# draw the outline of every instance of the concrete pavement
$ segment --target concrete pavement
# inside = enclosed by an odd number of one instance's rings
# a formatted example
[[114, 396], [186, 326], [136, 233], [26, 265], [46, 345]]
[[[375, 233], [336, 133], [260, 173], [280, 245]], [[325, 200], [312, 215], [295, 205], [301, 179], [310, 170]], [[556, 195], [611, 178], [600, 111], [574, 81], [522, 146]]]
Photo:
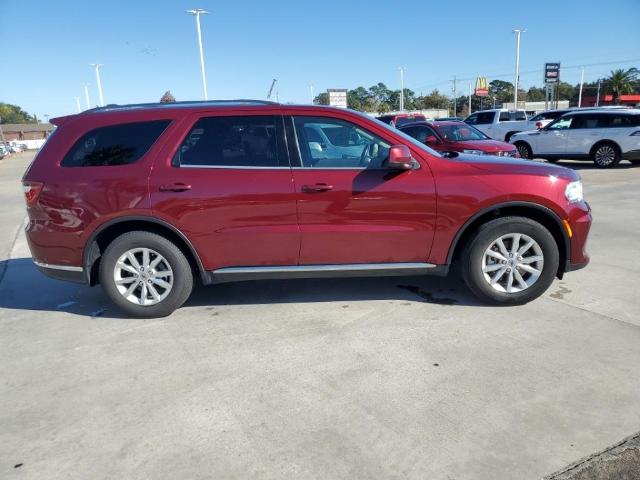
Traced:
[[556, 282], [543, 298], [523, 307], [493, 308], [477, 304], [456, 279], [402, 278], [251, 282], [200, 288], [186, 306], [164, 320], [123, 319], [100, 290], [46, 279], [32, 266], [23, 234], [12, 244], [23, 218], [23, 200], [17, 181], [28, 159], [13, 158], [0, 164], [0, 220], [5, 227], [0, 235], [0, 268], [7, 267], [0, 289], [0, 478], [30, 479], [143, 478], [378, 479], [536, 479], [640, 430], [640, 383], [636, 369], [640, 361], [640, 243], [638, 239], [640, 219], [640, 168], [621, 168], [610, 172], [582, 168], [586, 193], [596, 218], [589, 244], [593, 264]]

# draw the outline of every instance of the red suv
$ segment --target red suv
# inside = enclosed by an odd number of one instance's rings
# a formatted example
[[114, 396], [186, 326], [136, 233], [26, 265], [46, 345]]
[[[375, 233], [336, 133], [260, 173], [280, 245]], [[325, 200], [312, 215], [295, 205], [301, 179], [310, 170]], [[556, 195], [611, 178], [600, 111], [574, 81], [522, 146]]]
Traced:
[[554, 165], [503, 158], [460, 155], [450, 159], [388, 125], [354, 111], [325, 107], [284, 105], [255, 101], [222, 101], [147, 105], [109, 106], [52, 120], [58, 126], [23, 177], [29, 219], [26, 234], [36, 266], [51, 277], [102, 286], [111, 300], [131, 315], [143, 317], [166, 316], [182, 305], [191, 293], [195, 277], [205, 284], [252, 279], [431, 274], [444, 276], [456, 262], [468, 287], [482, 300], [495, 304], [522, 304], [542, 295], [555, 277], [588, 264], [584, 248], [591, 221], [590, 209], [583, 200], [580, 180], [575, 171]]

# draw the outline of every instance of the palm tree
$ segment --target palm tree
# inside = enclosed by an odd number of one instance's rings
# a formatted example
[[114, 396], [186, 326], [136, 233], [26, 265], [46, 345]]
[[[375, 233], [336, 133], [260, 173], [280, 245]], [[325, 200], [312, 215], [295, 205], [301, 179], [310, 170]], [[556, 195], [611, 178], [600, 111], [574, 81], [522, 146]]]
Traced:
[[619, 69], [611, 71], [611, 75], [608, 81], [610, 84], [614, 99], [614, 103], [619, 103], [619, 97], [624, 94], [633, 93], [634, 89], [634, 83], [638, 77], [639, 72], [637, 68], [634, 67], [627, 70]]

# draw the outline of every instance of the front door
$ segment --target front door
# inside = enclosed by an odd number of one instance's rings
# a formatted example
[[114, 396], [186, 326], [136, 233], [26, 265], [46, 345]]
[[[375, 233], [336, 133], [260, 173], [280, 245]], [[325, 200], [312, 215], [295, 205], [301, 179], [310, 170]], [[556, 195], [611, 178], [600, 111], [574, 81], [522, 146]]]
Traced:
[[568, 132], [573, 118], [572, 116], [565, 116], [556, 120], [544, 129], [540, 130], [540, 135], [537, 141], [538, 147], [534, 149], [534, 155], [540, 155], [548, 154], [553, 155], [560, 155], [566, 153]]
[[[415, 170], [395, 171], [388, 169], [385, 163], [393, 140], [388, 140], [349, 120], [326, 116], [297, 116], [292, 119], [296, 136], [290, 144], [292, 157], [299, 156], [300, 166], [293, 169], [301, 236], [300, 265], [427, 262], [433, 238], [436, 215], [434, 179], [427, 165], [418, 165]], [[326, 145], [318, 145], [318, 136], [326, 139]]]
[[151, 203], [155, 215], [173, 225], [185, 234], [194, 246], [207, 270], [225, 267], [246, 266], [297, 265], [300, 241], [291, 170], [284, 140], [282, 115], [274, 114], [247, 114], [227, 116], [220, 115], [191, 119], [174, 140], [172, 150], [157, 159], [149, 183]]

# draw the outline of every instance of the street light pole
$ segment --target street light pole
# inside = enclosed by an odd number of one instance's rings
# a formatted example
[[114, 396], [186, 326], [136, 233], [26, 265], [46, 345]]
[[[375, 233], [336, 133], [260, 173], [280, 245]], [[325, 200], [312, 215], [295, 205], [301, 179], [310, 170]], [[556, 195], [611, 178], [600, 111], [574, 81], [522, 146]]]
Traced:
[[89, 84], [85, 83], [83, 84], [82, 84], [84, 88], [86, 104], [87, 109], [91, 109], [91, 105], [89, 93]]
[[104, 99], [101, 81], [100, 74], [100, 67], [104, 65], [100, 64], [91, 64], [92, 67], [94, 67], [95, 71], [98, 90], [100, 103], [100, 106], [104, 106]]
[[581, 108], [582, 97], [584, 78], [584, 67], [581, 67], [581, 77], [579, 93], [578, 106], [578, 108]]
[[312, 83], [309, 83], [310, 93], [311, 104], [313, 105], [314, 103], [314, 88]]
[[597, 107], [599, 106], [600, 98], [600, 97], [601, 79], [598, 79], [597, 93], [596, 104], [595, 106]]
[[400, 94], [400, 100], [399, 98], [400, 103], [399, 107], [401, 112], [404, 112], [404, 67], [400, 66], [402, 67], [399, 67], [400, 75], [400, 83], [401, 87]]
[[76, 101], [77, 111], [79, 114], [81, 111], [80, 98], [81, 97], [77, 96], [75, 98]]
[[518, 90], [519, 76], [520, 51], [520, 40], [522, 32], [523, 33], [527, 31], [523, 29], [514, 29], [512, 33], [516, 33], [517, 37], [516, 56], [515, 80], [514, 91], [514, 110], [517, 110], [518, 106], [517, 105]]
[[204, 101], [208, 100], [207, 84], [206, 77], [204, 59], [202, 41], [201, 27], [200, 22], [200, 15], [210, 13], [203, 9], [193, 9], [186, 12], [193, 15], [194, 15], [196, 20], [196, 26], [198, 39], [199, 53], [200, 59], [201, 73], [203, 85], [203, 91]]

